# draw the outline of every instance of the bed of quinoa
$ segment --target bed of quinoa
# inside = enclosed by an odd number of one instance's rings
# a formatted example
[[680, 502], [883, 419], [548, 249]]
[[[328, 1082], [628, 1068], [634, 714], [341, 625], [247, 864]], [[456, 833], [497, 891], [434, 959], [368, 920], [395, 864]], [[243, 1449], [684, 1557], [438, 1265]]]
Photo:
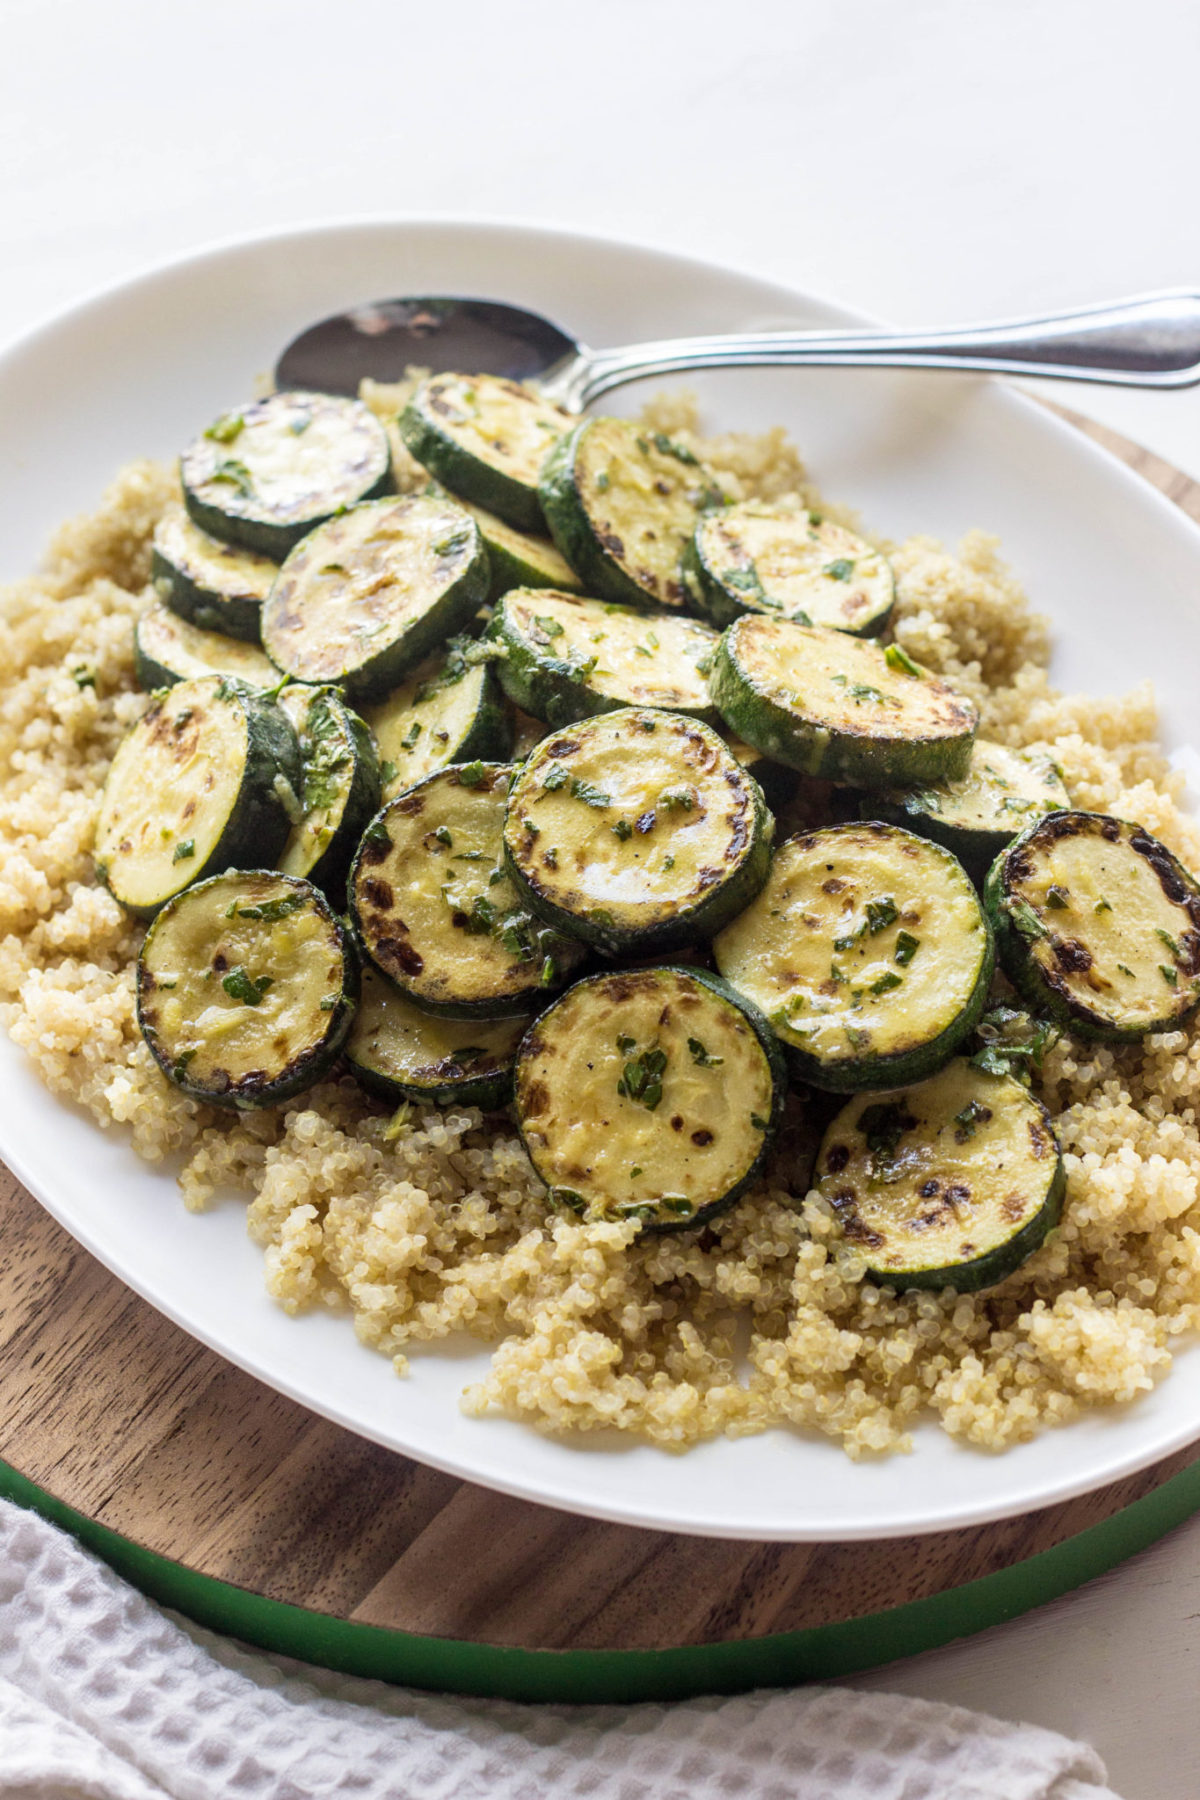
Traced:
[[[149, 603], [149, 537], [176, 489], [174, 473], [144, 462], [123, 470], [97, 510], [60, 530], [41, 573], [4, 593], [0, 634], [0, 1019], [53, 1093], [128, 1137], [139, 1156], [177, 1166], [184, 1203], [195, 1211], [232, 1187], [249, 1194], [248, 1230], [264, 1252], [267, 1287], [285, 1309], [343, 1308], [360, 1336], [405, 1371], [411, 1351], [463, 1330], [494, 1345], [489, 1375], [463, 1396], [468, 1411], [508, 1413], [552, 1432], [616, 1426], [670, 1448], [786, 1424], [824, 1431], [854, 1456], [903, 1448], [922, 1414], [977, 1446], [999, 1450], [1095, 1405], [1131, 1400], [1169, 1371], [1172, 1341], [1200, 1324], [1200, 1042], [1192, 1031], [1160, 1034], [1135, 1047], [1105, 1048], [1064, 1040], [1048, 1054], [1039, 1086], [1065, 1152], [1069, 1192], [1061, 1226], [1016, 1274], [984, 1295], [892, 1294], [861, 1280], [861, 1263], [806, 1180], [826, 1103], [794, 1097], [766, 1184], [704, 1232], [637, 1241], [635, 1224], [589, 1226], [551, 1214], [511, 1122], [468, 1109], [390, 1112], [345, 1078], [324, 1083], [282, 1110], [234, 1117], [186, 1100], [155, 1068], [134, 1022], [133, 967], [142, 931], [95, 881], [90, 849], [103, 779], [119, 739], [147, 702], [132, 679], [132, 622]], [[1048, 683], [1049, 635], [987, 537], [973, 532], [954, 553], [925, 538], [891, 547], [899, 585], [896, 640], [978, 702], [983, 735], [1015, 745], [1048, 745], [1062, 766], [1073, 804], [1137, 819], [1200, 869], [1200, 828], [1178, 808], [1179, 786], [1156, 746], [1155, 704], [1149, 683], [1116, 700], [1060, 695]], [[693, 442], [737, 495], [807, 494], [803, 467], [782, 433], [700, 440], [688, 400], [659, 400], [652, 422]], [[367, 395], [383, 412], [394, 396]], [[820, 819], [819, 793], [803, 820]]]

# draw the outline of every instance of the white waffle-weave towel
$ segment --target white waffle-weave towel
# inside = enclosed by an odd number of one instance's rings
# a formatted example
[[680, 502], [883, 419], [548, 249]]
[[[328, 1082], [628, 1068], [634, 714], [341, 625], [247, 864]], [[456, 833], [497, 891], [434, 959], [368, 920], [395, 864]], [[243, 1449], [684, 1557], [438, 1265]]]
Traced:
[[242, 1649], [164, 1613], [52, 1525], [6, 1502], [0, 1502], [0, 1800], [667, 1800], [1115, 1800], [1096, 1752], [1053, 1733], [903, 1696], [818, 1688], [632, 1707], [549, 1707], [438, 1696], [338, 1676]]

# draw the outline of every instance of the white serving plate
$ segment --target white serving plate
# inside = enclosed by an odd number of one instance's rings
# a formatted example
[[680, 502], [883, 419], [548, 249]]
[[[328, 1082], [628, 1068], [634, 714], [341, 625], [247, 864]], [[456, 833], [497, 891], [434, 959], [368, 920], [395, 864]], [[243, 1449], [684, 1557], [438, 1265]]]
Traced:
[[[358, 1433], [461, 1477], [563, 1509], [639, 1525], [717, 1536], [805, 1541], [878, 1537], [951, 1528], [1020, 1513], [1101, 1486], [1200, 1437], [1200, 1345], [1184, 1350], [1169, 1378], [1137, 1404], [1092, 1415], [997, 1458], [957, 1446], [932, 1425], [920, 1429], [914, 1454], [855, 1466], [828, 1440], [786, 1431], [704, 1445], [681, 1457], [615, 1438], [556, 1442], [511, 1421], [465, 1419], [457, 1396], [487, 1365], [486, 1351], [456, 1346], [417, 1351], [409, 1380], [397, 1381], [387, 1360], [359, 1345], [347, 1318], [287, 1318], [267, 1297], [240, 1201], [196, 1217], [184, 1212], [171, 1174], [140, 1163], [119, 1131], [106, 1133], [44, 1090], [13, 1045], [0, 1036], [0, 1155], [75, 1238], [165, 1315], [249, 1373]], [[63, 314], [0, 356], [0, 578], [27, 572], [61, 519], [94, 503], [116, 467], [135, 456], [171, 457], [212, 415], [241, 400], [298, 328], [349, 303], [395, 294], [460, 292], [532, 305], [599, 346], [705, 331], [862, 322], [834, 306], [713, 265], [567, 233], [493, 224], [365, 222], [323, 227], [217, 248], [144, 274]], [[716, 373], [693, 381], [711, 421], [732, 428], [786, 424], [826, 492], [859, 507], [874, 527], [897, 537], [920, 531], [953, 539], [975, 524], [994, 532], [1057, 631], [1056, 679], [1097, 693], [1122, 691], [1148, 674], [1156, 678], [1170, 747], [1187, 744], [1200, 661], [1200, 531], [1155, 491], [1031, 401], [992, 382], [963, 376], [824, 371]], [[614, 410], [635, 410], [644, 394], [630, 388], [611, 398]]]

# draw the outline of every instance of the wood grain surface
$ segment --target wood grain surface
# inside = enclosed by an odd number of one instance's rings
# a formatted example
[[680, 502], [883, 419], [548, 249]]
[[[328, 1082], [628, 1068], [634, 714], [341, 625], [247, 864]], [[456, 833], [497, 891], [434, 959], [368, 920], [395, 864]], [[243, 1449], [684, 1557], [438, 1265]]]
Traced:
[[[594, 1522], [488, 1492], [402, 1458], [316, 1416], [224, 1362], [132, 1294], [68, 1236], [0, 1165], [0, 1459], [64, 1503], [149, 1550], [256, 1593], [336, 1618], [482, 1644], [540, 1649], [651, 1649], [748, 1639], [852, 1619], [945, 1591], [1023, 1560], [1109, 1517], [1191, 1463], [1195, 1447], [1100, 1492], [999, 1524], [903, 1540], [800, 1546], [707, 1540]], [[1100, 426], [1063, 414], [1125, 460], [1200, 521], [1200, 484]]]

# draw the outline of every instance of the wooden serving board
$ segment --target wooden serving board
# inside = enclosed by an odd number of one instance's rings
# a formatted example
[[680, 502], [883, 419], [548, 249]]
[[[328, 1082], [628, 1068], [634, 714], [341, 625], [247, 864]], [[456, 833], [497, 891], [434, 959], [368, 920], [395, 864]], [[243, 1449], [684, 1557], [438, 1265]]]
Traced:
[[[148, 1589], [214, 1625], [313, 1661], [430, 1685], [556, 1698], [621, 1698], [843, 1673], [993, 1622], [1089, 1577], [1200, 1506], [1198, 1447], [1081, 1499], [984, 1527], [874, 1543], [795, 1545], [707, 1540], [594, 1522], [480, 1489], [366, 1442], [275, 1393], [190, 1339], [95, 1262], [0, 1168], [0, 1460], [0, 1491], [55, 1515]], [[1073, 421], [1124, 458], [1200, 521], [1200, 484], [1100, 427]]]

